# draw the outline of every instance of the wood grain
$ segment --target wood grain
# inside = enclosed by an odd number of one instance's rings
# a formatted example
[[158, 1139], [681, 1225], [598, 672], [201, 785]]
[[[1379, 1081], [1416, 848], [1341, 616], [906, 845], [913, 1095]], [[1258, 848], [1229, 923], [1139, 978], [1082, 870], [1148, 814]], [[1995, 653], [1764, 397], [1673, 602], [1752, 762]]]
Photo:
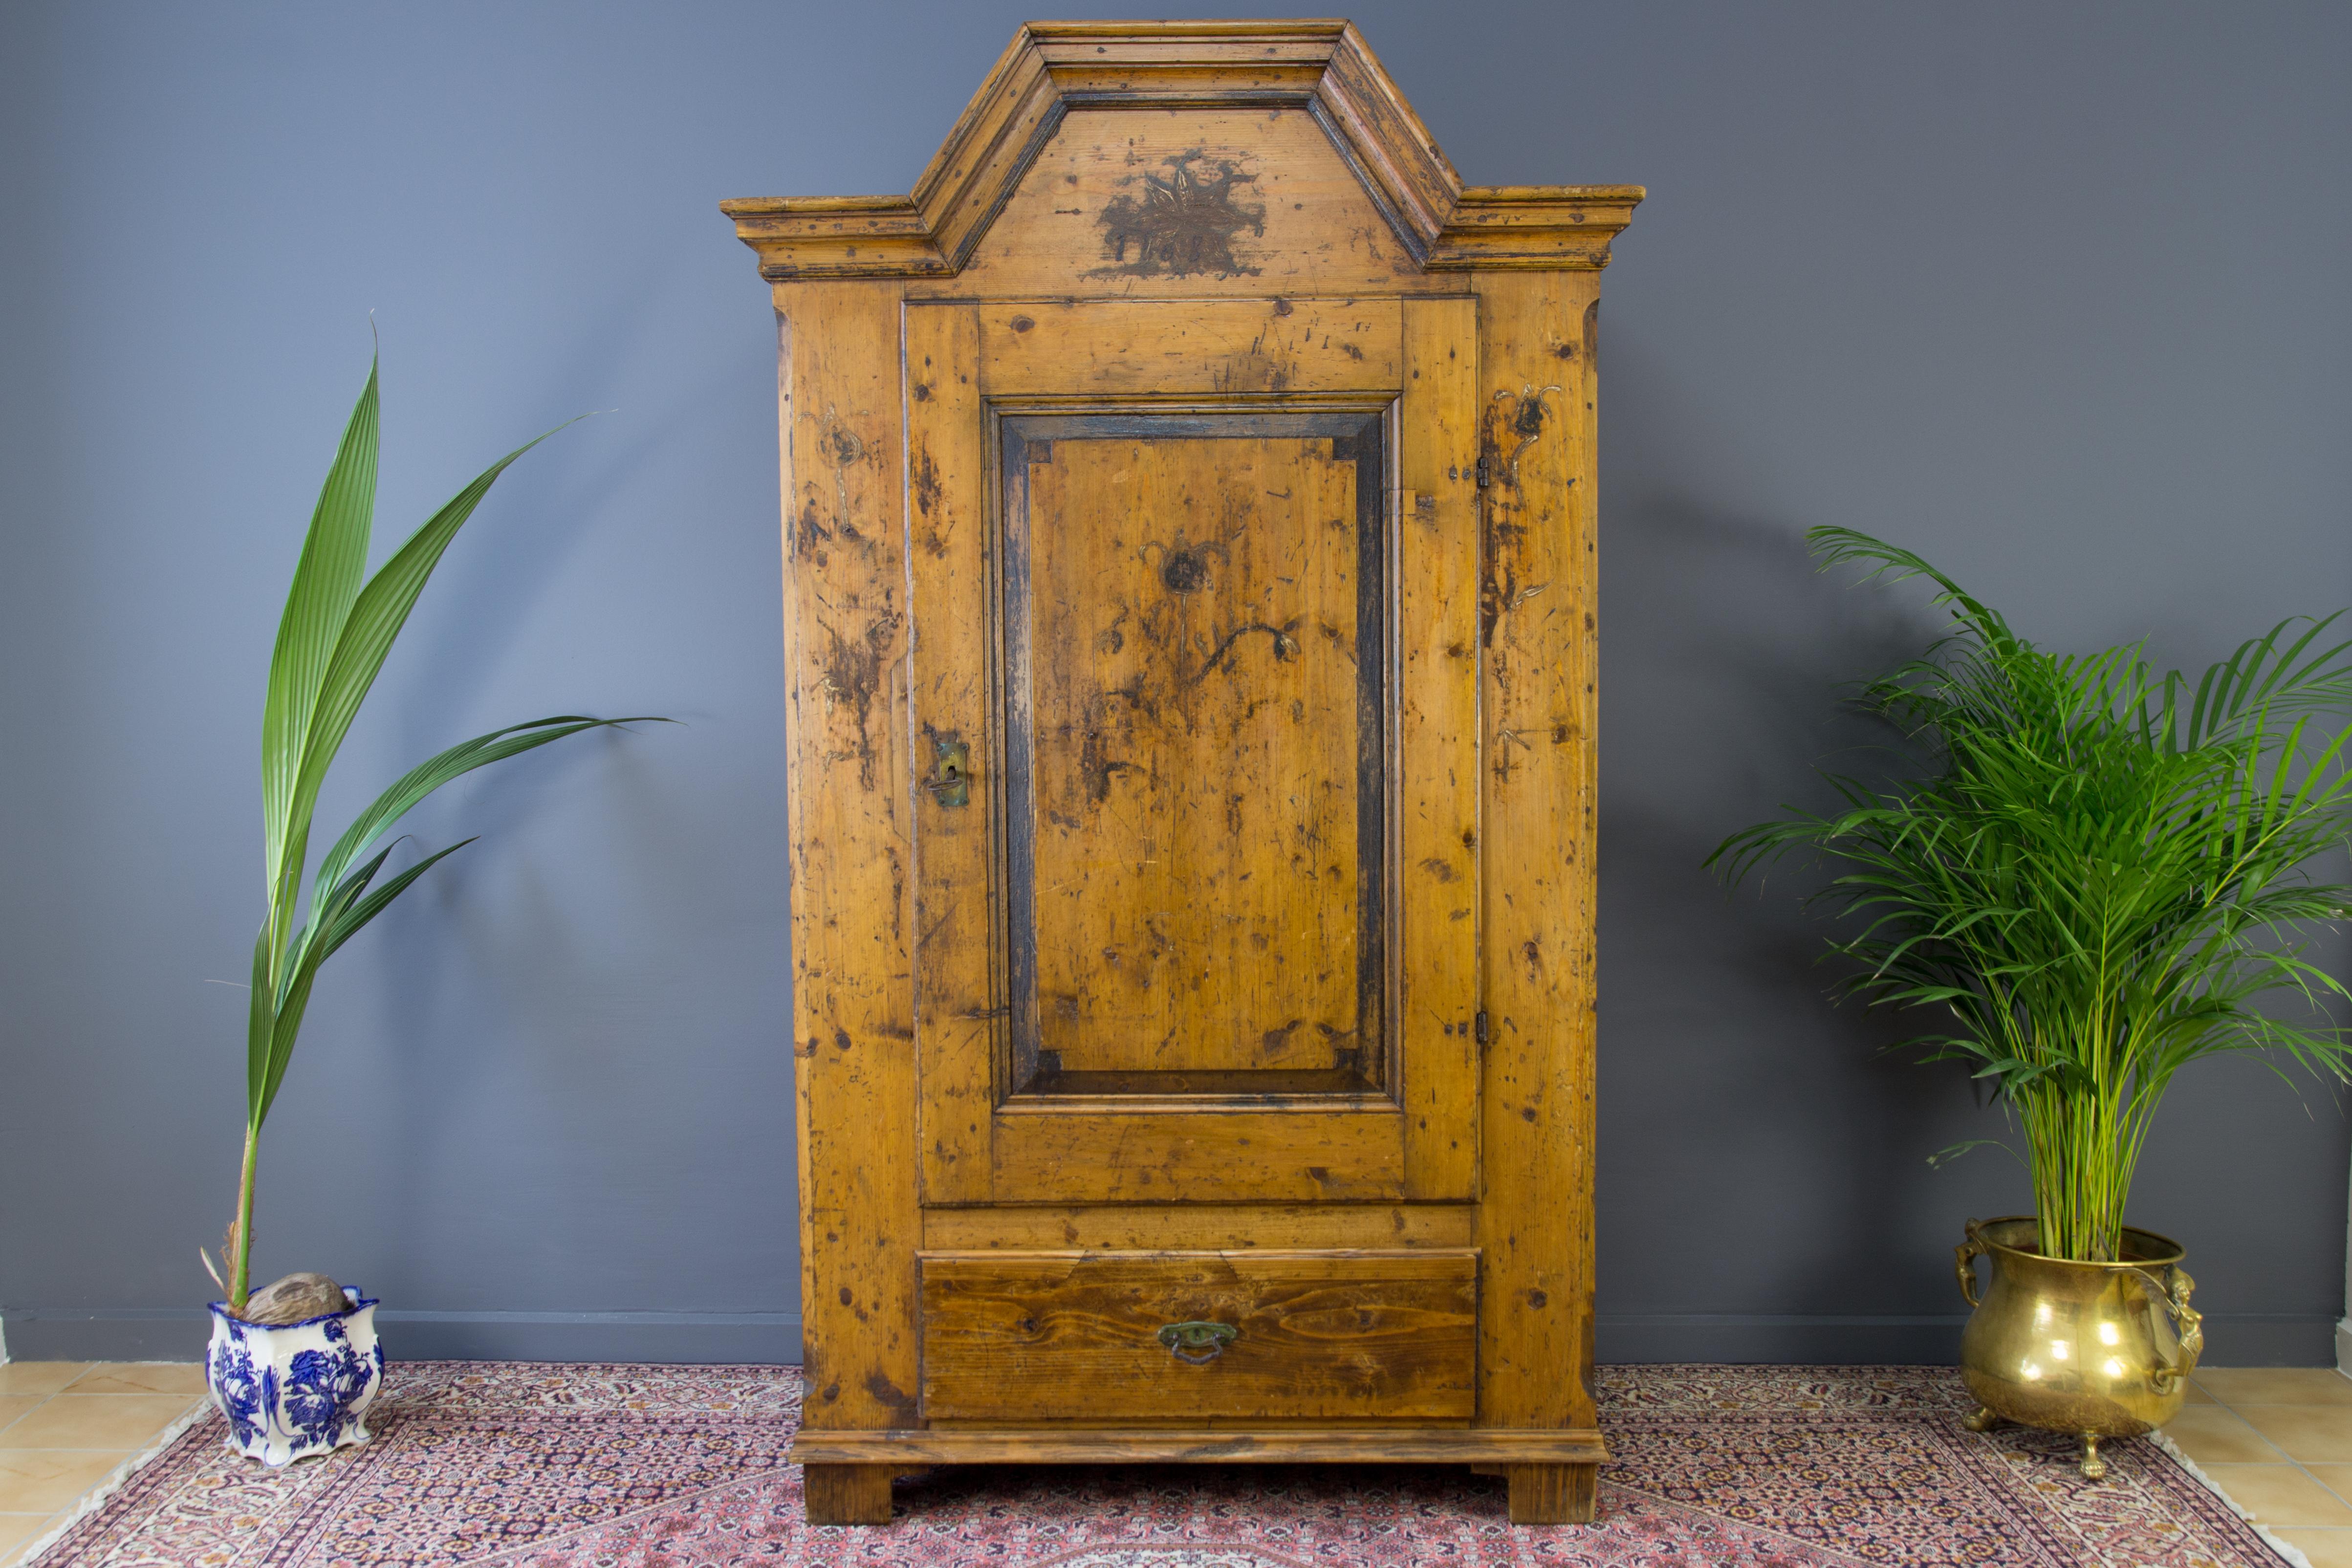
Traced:
[[[910, 195], [728, 203], [780, 310], [794, 1047], [809, 1400], [794, 1448], [816, 1521], [886, 1521], [892, 1472], [936, 1462], [1451, 1462], [1500, 1468], [1518, 1522], [1588, 1520], [1602, 1446], [1590, 1390], [1592, 1294], [1595, 328], [1598, 276], [1638, 187], [1465, 185], [1349, 25], [1244, 22], [1034, 24], [1021, 30]], [[1167, 1321], [1231, 1321], [1240, 1337], [1192, 1365], [1157, 1341]], [[943, 746], [965, 748], [969, 805], [927, 788]]]
[[[1118, 626], [1034, 626], [1023, 609], [1045, 597], [1046, 588], [1024, 589], [1038, 574], [1024, 545], [1008, 542], [1000, 574], [1002, 600], [975, 605], [969, 585], [983, 574], [970, 544], [928, 543], [927, 503], [946, 518], [980, 511], [979, 502], [927, 494], [949, 468], [927, 459], [942, 419], [968, 427], [953, 405], [961, 377], [946, 391], [934, 391], [929, 382], [910, 380], [908, 424], [910, 452], [909, 512], [917, 536], [911, 568], [918, 600], [953, 617], [934, 641], [918, 637], [918, 664], [929, 647], [956, 649], [918, 679], [919, 708], [948, 688], [968, 695], [976, 685], [958, 669], [977, 661], [972, 629], [992, 620], [1004, 626], [1003, 678], [1011, 728], [1003, 767], [977, 763], [979, 796], [992, 799], [994, 771], [1009, 781], [1004, 819], [1021, 828], [1007, 844], [1008, 971], [991, 978], [1013, 1025], [1011, 1060], [995, 1097], [1016, 1096], [992, 1111], [982, 1080], [978, 1028], [970, 1028], [964, 1047], [926, 1047], [923, 1163], [927, 1194], [935, 1204], [1012, 1201], [1129, 1201], [1166, 1194], [1179, 1180], [1201, 1181], [1223, 1201], [1388, 1198], [1401, 1195], [1397, 1177], [1405, 1123], [1391, 1113], [1395, 1102], [1358, 1104], [1353, 1091], [1391, 1083], [1390, 1038], [1380, 1020], [1392, 1005], [1386, 990], [1387, 918], [1379, 904], [1389, 876], [1385, 830], [1376, 820], [1386, 808], [1381, 729], [1388, 722], [1376, 675], [1392, 661], [1377, 659], [1369, 689], [1364, 669], [1353, 668], [1352, 718], [1360, 726], [1345, 779], [1335, 765], [1328, 782], [1357, 791], [1354, 858], [1339, 868], [1356, 878], [1352, 893], [1342, 878], [1328, 913], [1356, 921], [1355, 1018], [1307, 1018], [1302, 1009], [1284, 1005], [1268, 1018], [1254, 1020], [1232, 1004], [1248, 978], [1244, 963], [1213, 963], [1193, 976], [1206, 994], [1194, 1017], [1158, 1022], [1148, 1036], [1129, 1017], [1113, 1016], [1114, 1027], [1097, 1031], [1120, 1055], [1094, 1056], [1085, 1037], [1047, 1038], [1049, 1031], [1086, 1018], [1086, 1002], [1118, 1003], [1118, 993], [1107, 983], [1126, 953], [1103, 937], [1126, 921], [1102, 919], [1100, 909], [1081, 910], [1058, 926], [1034, 914], [1032, 900], [1087, 890], [1087, 878], [1065, 874], [1055, 859], [1057, 829], [1072, 840], [1080, 858], [1104, 852], [1108, 839], [1076, 809], [1093, 802], [1034, 801], [1033, 769], [1040, 768], [1051, 796], [1058, 761], [1063, 794], [1116, 781], [1129, 769], [1166, 780], [1176, 805], [1136, 818], [1147, 830], [1163, 829], [1168, 819], [1200, 818], [1210, 863], [1223, 854], [1232, 881], [1278, 892], [1278, 879], [1258, 868], [1279, 866], [1280, 841], [1231, 831], [1236, 795], [1251, 777], [1276, 780], [1289, 797], [1297, 795], [1297, 769], [1287, 764], [1236, 768], [1228, 734], [1221, 748], [1166, 768], [1138, 768], [1122, 747], [1105, 750], [1097, 729], [1075, 730], [1068, 716], [1105, 708], [1107, 694], [1147, 695], [1142, 679], [1104, 674], [1102, 643], [1125, 637]], [[1380, 452], [1366, 443], [1379, 437], [1380, 425], [1341, 411], [1219, 417], [1199, 414], [1014, 419], [1003, 426], [1013, 445], [1005, 477], [1007, 530], [1025, 531], [1032, 482], [1052, 483], [1053, 451], [1060, 451], [1064, 471], [1078, 467], [1107, 428], [1122, 424], [1155, 431], [1165, 423], [1202, 445], [1227, 449], [1248, 443], [1217, 438], [1233, 423], [1266, 428], [1250, 441], [1289, 440], [1318, 431], [1353, 431], [1359, 473], [1337, 493], [1314, 527], [1302, 529], [1273, 505], [1269, 529], [1278, 552], [1315, 543], [1318, 532], [1341, 535], [1352, 502], [1355, 571], [1368, 579], [1387, 577], [1382, 542], [1393, 530]], [[1337, 663], [1356, 663], [1360, 650], [1344, 640], [1350, 615], [1357, 641], [1382, 642], [1383, 593], [1339, 582], [1330, 620]], [[1081, 550], [1078, 566], [1042, 571], [1048, 587], [1058, 582], [1063, 602], [1117, 621], [1123, 608], [1113, 574], [1096, 569]], [[1182, 487], [1160, 484], [1078, 509], [1078, 516], [1052, 531], [1055, 542], [1084, 543], [1087, 525], [1107, 517], [1114, 527], [1157, 506], [1164, 530], [1166, 496]], [[968, 977], [952, 984], [927, 979], [925, 994], [957, 998], [936, 1011], [927, 1000], [925, 1019], [978, 1024], [985, 1015], [968, 952], [935, 960]], [[1197, 557], [1193, 541], [1172, 534], [1138, 548], [1134, 587], [1164, 602], [1205, 595], [1177, 594], [1167, 586], [1168, 546]], [[1181, 897], [1159, 899], [1153, 909], [1172, 909], [1201, 924], [1212, 941], [1223, 933], [1232, 948], [1236, 910], [1197, 889], [1178, 889]], [[1278, 921], [1253, 934], [1276, 957], [1339, 947], [1338, 973], [1344, 981], [1348, 931], [1322, 942], [1300, 942], [1294, 922]], [[1011, 1119], [1022, 1098], [1042, 1094], [1072, 1097], [1058, 1108], [1065, 1115], [1112, 1115], [1096, 1128], [1071, 1121], [1049, 1128]], [[1333, 437], [1316, 436], [1274, 472], [1291, 501], [1302, 494], [1300, 458], [1312, 455], [1316, 466], [1338, 469], [1339, 462], [1321, 462]], [[908, 307], [909, 342], [933, 343], [948, 329], [923, 325], [932, 315], [947, 321], [969, 307], [927, 303]], [[921, 797], [918, 838], [939, 824], [980, 823], [988, 806], [975, 807], [968, 819]], [[1320, 1026], [1306, 1036], [1330, 1054], [1294, 1058], [1273, 1055], [1266, 1043], [1286, 1044], [1309, 1022]], [[1213, 557], [1183, 563], [1189, 588], [1205, 587], [1227, 563]], [[1183, 711], [1192, 692], [1180, 687], [1157, 706], [1182, 720], [1187, 738], [1195, 734]], [[1175, 678], [1209, 669], [1219, 648], [1200, 648]], [[1187, 780], [1220, 780], [1209, 803], [1186, 798]], [[1057, 984], [1054, 941], [1057, 929], [1066, 939], [1060, 950], [1076, 978]], [[1259, 660], [1279, 674], [1285, 663], [1304, 662], [1295, 646]], [[971, 923], [944, 909], [922, 917], [924, 931], [948, 919], [968, 932]], [[1129, 857], [1134, 864], [1173, 858], [1180, 870], [1188, 869], [1186, 858], [1162, 857], [1147, 845]], [[1307, 732], [1328, 748], [1348, 737], [1328, 724]], [[1136, 908], [1130, 889], [1113, 886], [1108, 909]], [[1174, 1036], [1177, 1044], [1207, 1056], [1144, 1050]], [[1223, 663], [1239, 666], [1251, 649], [1226, 647]], [[941, 861], [918, 856], [921, 867], [961, 863], [951, 849]], [[1139, 988], [1149, 995], [1162, 977], [1146, 969]], [[1326, 705], [1346, 721], [1351, 704], [1342, 698]], [[994, 1172], [984, 1184], [975, 1173], [985, 1153]], [[1297, 573], [1268, 569], [1259, 576], [1288, 577], [1297, 591]], [[1087, 683], [1076, 700], [1057, 687]], [[1454, 424], [1466, 426], [1473, 414], [1465, 403]], [[1032, 441], [1017, 432], [1044, 431], [1049, 438]], [[1099, 1191], [1088, 1185], [1099, 1174], [1111, 1184]], [[936, 359], [941, 351], [933, 345], [916, 357]], [[1106, 778], [1086, 779], [1090, 761]], [[1211, 626], [1216, 632], [1224, 643], [1233, 628]], [[1045, 458], [1032, 475], [1031, 453]], [[1227, 1054], [1214, 1055], [1221, 1030]], [[1191, 567], [1200, 567], [1201, 584], [1191, 583]], [[1329, 1127], [1318, 1123], [1318, 1115], [1339, 1119]], [[1242, 485], [1244, 494], [1274, 486]], [[1457, 1129], [1445, 1136], [1465, 1144]], [[939, 720], [929, 730], [952, 727]]]
[[1328, 1463], [1599, 1464], [1607, 1455], [1598, 1433], [1487, 1428], [1426, 1428], [1401, 1423], [1381, 1427], [1268, 1430], [1053, 1427], [798, 1433], [789, 1453], [795, 1463], [889, 1463], [903, 1466], [964, 1463], [1084, 1464], [1154, 1463]]
[[1598, 1464], [1514, 1463], [1501, 1467], [1507, 1482], [1510, 1522], [1519, 1525], [1591, 1524], [1596, 1512]]
[[814, 1428], [895, 1426], [914, 1421], [917, 1348], [913, 1255], [920, 1226], [913, 1163], [917, 1082], [914, 1057], [906, 669], [907, 641], [897, 291], [886, 283], [818, 283], [786, 289], [782, 361], [787, 616], [787, 805], [793, 876], [792, 917], [807, 1425]]
[[999, 1111], [994, 1140], [995, 1191], [1018, 1201], [1057, 1203], [1392, 1201], [1403, 1198], [1404, 1119], [1392, 1104], [1339, 1110], [1313, 1102], [1293, 1109], [1199, 1110], [1179, 1104], [1130, 1110], [1119, 1100], [1073, 1099], [1042, 1107], [1009, 1105]]
[[1593, 1426], [1591, 1392], [1594, 971], [1595, 653], [1591, 366], [1597, 303], [1594, 274], [1527, 272], [1477, 279], [1484, 415], [1481, 454], [1489, 468], [1480, 605], [1483, 658], [1485, 991], [1491, 1025], [1483, 1082], [1484, 1184], [1476, 1232], [1485, 1256], [1481, 1348], [1481, 1421], [1514, 1427]]
[[[1146, 128], [1159, 116], [1223, 111], [1241, 121], [1309, 122], [1326, 138], [1325, 152], [1355, 180], [1356, 205], [1374, 214], [1405, 262], [1387, 282], [1397, 292], [1421, 286], [1423, 271], [1605, 267], [1610, 241], [1644, 195], [1639, 186], [1465, 187], [1354, 27], [1339, 21], [1209, 22], [1032, 23], [1020, 29], [908, 195], [738, 199], [720, 204], [772, 280], [825, 276], [952, 278], [996, 230], [1035, 222], [1039, 213], [1012, 214], [1009, 199], [1034, 184], [1032, 164], [1075, 111], [1094, 141]], [[1302, 168], [1318, 166], [1312, 142], [1288, 149]], [[1046, 195], [1045, 214], [1065, 216]]]
[[861, 1463], [806, 1463], [803, 1479], [805, 1512], [808, 1523], [821, 1525], [887, 1524], [892, 1517], [890, 1483], [895, 1469], [882, 1465]]
[[1394, 775], [1398, 803], [1399, 1030], [1407, 1061], [1398, 1096], [1407, 1120], [1407, 1192], [1416, 1199], [1471, 1197], [1477, 1181], [1477, 1058], [1474, 1030], [1479, 1001], [1477, 578], [1479, 569], [1477, 344], [1475, 300], [1412, 300], [1402, 306], [1407, 383], [1400, 423], [1399, 481], [1404, 488], [1396, 521], [1399, 695]]
[[906, 504], [909, 593], [918, 635], [910, 650], [915, 770], [935, 769], [943, 745], [966, 747], [969, 802], [948, 806], [933, 790], [914, 791], [919, 1147], [923, 1194], [931, 1202], [983, 1202], [992, 1193], [990, 1106], [1007, 1016], [1001, 975], [999, 853], [996, 663], [991, 654], [992, 570], [987, 512], [987, 422], [981, 389], [978, 311], [971, 305], [925, 305], [905, 310]]
[[1245, 289], [1256, 294], [1391, 294], [1428, 287], [1387, 220], [1311, 114], [1301, 110], [1179, 109], [1142, 112], [1086, 108], [1069, 110], [957, 278], [956, 288], [1000, 294], [1214, 295]]
[[1402, 384], [1399, 301], [1394, 299], [1248, 299], [1115, 302], [1045, 299], [981, 305], [980, 362], [988, 395], [1007, 398], [1042, 395], [1124, 397], [1395, 391]]
[[[923, 1254], [924, 1415], [938, 1419], [1158, 1419], [1232, 1416], [1462, 1418], [1474, 1410], [1476, 1264], [1469, 1251]], [[1158, 1338], [1163, 1328], [1186, 1321], [1220, 1324], [1234, 1337], [1190, 1359]]]
[[1467, 1247], [1471, 1240], [1471, 1211], [1465, 1204], [1421, 1204], [1402, 1205], [1324, 1204], [1276, 1205], [1220, 1204], [1183, 1205], [1002, 1205], [982, 1209], [929, 1208], [923, 1216], [923, 1247], [937, 1251], [1097, 1249], [1102, 1250], [1180, 1250]]
[[1029, 581], [1037, 1046], [1066, 1071], [1348, 1068], [1379, 1042], [1378, 1015], [1360, 1011], [1359, 537], [1353, 458], [1335, 462], [1330, 439], [1251, 438], [1244, 418], [1226, 439], [1116, 437], [1031, 444], [1024, 537]]

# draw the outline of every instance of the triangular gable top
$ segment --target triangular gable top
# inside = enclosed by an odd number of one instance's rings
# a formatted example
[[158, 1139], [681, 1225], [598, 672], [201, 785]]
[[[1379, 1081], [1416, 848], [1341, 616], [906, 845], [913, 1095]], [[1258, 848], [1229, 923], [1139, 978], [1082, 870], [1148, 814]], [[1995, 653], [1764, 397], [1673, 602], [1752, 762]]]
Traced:
[[720, 203], [772, 282], [810, 278], [946, 278], [960, 271], [1071, 108], [1302, 107], [1320, 123], [1412, 261], [1425, 270], [1596, 268], [1607, 265], [1609, 243], [1645, 194], [1641, 186], [1465, 186], [1349, 21], [1030, 22], [1020, 29], [908, 196], [742, 198]]

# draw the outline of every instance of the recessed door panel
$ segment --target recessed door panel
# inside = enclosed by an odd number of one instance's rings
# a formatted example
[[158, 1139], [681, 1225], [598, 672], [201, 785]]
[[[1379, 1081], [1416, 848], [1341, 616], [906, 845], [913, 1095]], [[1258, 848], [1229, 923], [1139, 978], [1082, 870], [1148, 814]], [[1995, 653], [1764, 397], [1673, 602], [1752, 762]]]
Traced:
[[[1009, 307], [941, 301], [906, 309], [912, 789], [922, 1192], [928, 1204], [1461, 1200], [1474, 1195], [1476, 1133], [1476, 583], [1478, 579], [1473, 300], [1262, 301], [1270, 359], [1348, 344], [1311, 395], [1266, 390], [1267, 377], [1235, 378], [1236, 342], [1169, 302], [1020, 306], [1021, 374], [992, 386], [987, 324]], [[1088, 343], [1157, 346], [1151, 395], [1104, 395]], [[1066, 338], [1071, 384], [1055, 388], [1053, 332]], [[1273, 332], [1311, 317], [1314, 333], [1277, 345]]]
[[1018, 668], [1007, 745], [1013, 853], [1010, 871], [1015, 1093], [1329, 1092], [1377, 1088], [1383, 1074], [1385, 563], [1382, 419], [1360, 412], [1015, 418], [1003, 425], [1008, 605], [1014, 645], [1026, 645], [1026, 704]]

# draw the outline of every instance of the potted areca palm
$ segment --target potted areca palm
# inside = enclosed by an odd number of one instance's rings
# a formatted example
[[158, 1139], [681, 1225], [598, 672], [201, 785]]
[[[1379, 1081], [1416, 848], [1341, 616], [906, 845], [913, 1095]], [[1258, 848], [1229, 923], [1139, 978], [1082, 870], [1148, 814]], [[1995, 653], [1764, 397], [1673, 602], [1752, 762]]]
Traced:
[[[1928, 1060], [1962, 1060], [1991, 1086], [2024, 1134], [2036, 1213], [1968, 1226], [1956, 1264], [1973, 1312], [1962, 1339], [1963, 1375], [1979, 1405], [1975, 1428], [2006, 1418], [2080, 1436], [2084, 1474], [2097, 1479], [2101, 1437], [2139, 1436], [2178, 1413], [2203, 1338], [2178, 1244], [2126, 1224], [2126, 1200], [2158, 1103], [2182, 1068], [2221, 1052], [2265, 1047], [2341, 1079], [2352, 1059], [2341, 1030], [2278, 1018], [2263, 1004], [2352, 995], [2308, 956], [2305, 932], [2352, 914], [2352, 888], [2314, 879], [2314, 859], [2345, 844], [2352, 819], [2351, 730], [2331, 716], [2352, 705], [2352, 644], [2328, 637], [2338, 616], [2283, 622], [2190, 680], [2150, 667], [2137, 645], [2076, 657], [2044, 652], [1917, 555], [1844, 528], [1809, 532], [1822, 564], [1868, 563], [1872, 577], [1926, 577], [1952, 617], [1952, 632], [1925, 656], [1863, 686], [1861, 704], [1895, 723], [1924, 753], [1916, 775], [1881, 784], [1831, 774], [1843, 806], [1830, 813], [1797, 811], [1731, 836], [1708, 860], [1733, 882], [1769, 858], [1800, 848], [1832, 857], [1840, 869], [1814, 897], [1844, 918], [1830, 946], [1854, 963], [1843, 989], [1868, 1003], [1942, 1015], [1944, 1026], [1909, 1040]], [[1979, 1297], [1974, 1259], [1990, 1259], [1989, 1288]]]
[[501, 473], [538, 440], [492, 464], [415, 532], [371, 575], [366, 573], [375, 487], [379, 386], [373, 364], [314, 510], [279, 626], [268, 679], [262, 724], [267, 913], [254, 951], [247, 1031], [246, 1128], [236, 1208], [216, 1265], [208, 1252], [203, 1260], [226, 1299], [211, 1306], [214, 1331], [206, 1365], [212, 1395], [229, 1423], [231, 1447], [273, 1465], [367, 1440], [363, 1416], [380, 1384], [383, 1361], [373, 1326], [373, 1300], [320, 1274], [293, 1274], [260, 1292], [249, 1289], [257, 1141], [289, 1062], [319, 966], [434, 865], [472, 839], [439, 849], [377, 883], [394, 846], [377, 847], [404, 815], [443, 784], [475, 769], [586, 730], [643, 721], [558, 714], [468, 739], [431, 758], [394, 782], [343, 833], [319, 865], [306, 910], [300, 898], [317, 794], [353, 718], [441, 554]]

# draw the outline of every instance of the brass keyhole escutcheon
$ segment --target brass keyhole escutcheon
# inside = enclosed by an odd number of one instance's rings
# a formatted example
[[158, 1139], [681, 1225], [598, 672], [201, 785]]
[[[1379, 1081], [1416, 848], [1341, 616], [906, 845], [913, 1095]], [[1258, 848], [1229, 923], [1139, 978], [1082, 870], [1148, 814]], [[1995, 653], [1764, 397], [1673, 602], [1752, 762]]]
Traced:
[[946, 807], [967, 806], [970, 799], [970, 761], [968, 744], [961, 740], [940, 739], [936, 742], [937, 760], [930, 777], [925, 781], [925, 786], [932, 791], [940, 805]]
[[1179, 1360], [1193, 1364], [1201, 1364], [1215, 1359], [1238, 1338], [1238, 1331], [1231, 1326], [1209, 1321], [1187, 1321], [1165, 1325], [1158, 1331], [1158, 1339]]

